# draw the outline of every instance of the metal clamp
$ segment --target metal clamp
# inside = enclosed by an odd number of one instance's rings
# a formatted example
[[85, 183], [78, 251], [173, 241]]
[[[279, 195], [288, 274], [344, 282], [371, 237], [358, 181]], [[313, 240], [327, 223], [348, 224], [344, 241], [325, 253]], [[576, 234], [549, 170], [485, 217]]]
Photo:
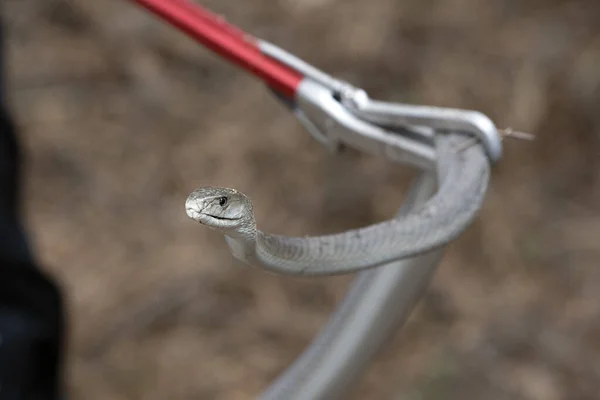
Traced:
[[[483, 144], [491, 163], [497, 162], [502, 156], [501, 135], [492, 120], [478, 111], [384, 102], [371, 100], [365, 91], [330, 76], [292, 54], [268, 42], [258, 41], [258, 46], [261, 52], [270, 57], [301, 73], [305, 77], [298, 88], [296, 94], [297, 108], [295, 112], [300, 121], [315, 138], [328, 147], [334, 149], [344, 144], [372, 154], [383, 155], [392, 160], [411, 164], [424, 169], [431, 169], [435, 162], [435, 149], [431, 130], [444, 131], [461, 131], [472, 135]], [[403, 132], [399, 135], [398, 128], [403, 128]]]
[[411, 164], [423, 170], [430, 170], [434, 168], [436, 163], [436, 152], [433, 140], [433, 130], [416, 127], [408, 127], [403, 135], [370, 122], [357, 116], [335, 98], [331, 90], [309, 79], [304, 79], [297, 90], [296, 97], [297, 108], [295, 111], [300, 121], [313, 136], [327, 147], [333, 150], [337, 149], [342, 145], [346, 145], [376, 156], [382, 156], [393, 161]]

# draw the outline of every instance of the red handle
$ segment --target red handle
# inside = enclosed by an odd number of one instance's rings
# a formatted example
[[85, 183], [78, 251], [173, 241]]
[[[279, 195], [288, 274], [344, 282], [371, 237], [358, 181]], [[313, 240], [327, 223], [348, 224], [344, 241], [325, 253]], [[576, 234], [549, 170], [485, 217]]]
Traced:
[[133, 0], [187, 34], [197, 41], [230, 61], [247, 70], [264, 81], [274, 89], [293, 99], [299, 84], [303, 78], [301, 74], [276, 61], [262, 54], [256, 45], [254, 38], [235, 27], [227, 23], [220, 17], [197, 5], [185, 0]]

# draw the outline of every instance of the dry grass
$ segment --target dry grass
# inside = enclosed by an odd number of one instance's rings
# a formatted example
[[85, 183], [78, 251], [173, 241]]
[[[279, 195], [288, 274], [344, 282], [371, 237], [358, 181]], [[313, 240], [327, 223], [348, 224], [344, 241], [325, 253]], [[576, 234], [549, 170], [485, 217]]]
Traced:
[[[73, 399], [252, 399], [303, 350], [343, 294], [351, 277], [310, 280], [279, 277], [246, 268], [234, 262], [221, 238], [189, 222], [182, 204], [191, 189], [202, 184], [231, 185], [249, 193], [256, 202], [259, 221], [264, 229], [290, 234], [338, 231], [388, 217], [400, 202], [410, 171], [353, 153], [334, 158], [309, 137], [257, 82], [123, 0], [6, 0], [5, 7], [9, 44], [11, 97], [28, 151], [26, 194], [29, 226], [42, 260], [62, 283], [68, 296], [71, 323], [69, 381]], [[600, 397], [600, 157], [600, 4], [597, 0], [563, 1], [376, 0], [292, 0], [246, 2], [206, 0], [202, 3], [249, 31], [297, 53], [326, 70], [367, 89], [375, 98], [479, 109], [499, 124], [536, 133], [535, 143], [506, 142], [506, 156], [495, 170], [492, 186], [479, 220], [451, 248], [433, 283], [408, 325], [377, 359], [357, 389], [356, 399], [596, 399]]]

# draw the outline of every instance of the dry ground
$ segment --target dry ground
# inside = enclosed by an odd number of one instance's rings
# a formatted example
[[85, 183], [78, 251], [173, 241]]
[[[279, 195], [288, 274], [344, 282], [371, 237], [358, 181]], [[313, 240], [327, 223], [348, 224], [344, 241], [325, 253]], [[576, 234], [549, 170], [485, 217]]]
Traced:
[[[252, 399], [304, 349], [343, 294], [351, 277], [308, 279], [279, 277], [246, 268], [233, 261], [221, 237], [188, 221], [182, 206], [187, 194], [199, 184], [235, 186], [253, 196], [262, 228], [280, 233], [299, 234], [337, 231], [387, 218], [399, 203], [411, 173], [408, 169], [354, 153], [333, 157], [308, 136], [260, 84], [124, 0], [4, 0], [10, 59], [10, 94], [28, 152], [26, 200], [28, 224], [40, 256], [67, 292], [71, 328], [68, 383], [74, 399]], [[367, 89], [377, 99], [479, 109], [499, 123], [537, 134], [536, 143], [506, 142], [506, 156], [494, 171], [493, 183], [478, 221], [451, 247], [428, 292], [407, 325], [377, 359], [358, 388], [355, 399], [509, 399], [540, 400], [600, 399], [600, 1], [357, 0], [201, 1], [252, 33], [283, 46], [326, 70]]]

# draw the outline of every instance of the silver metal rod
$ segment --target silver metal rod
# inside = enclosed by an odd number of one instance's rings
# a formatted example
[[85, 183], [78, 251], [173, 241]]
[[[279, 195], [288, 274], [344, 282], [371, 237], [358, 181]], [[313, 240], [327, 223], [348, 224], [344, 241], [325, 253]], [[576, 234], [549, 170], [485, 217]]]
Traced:
[[352, 86], [335, 78], [318, 69], [310, 64], [289, 52], [273, 44], [263, 40], [258, 40], [257, 45], [262, 53], [284, 64], [301, 73], [302, 75], [320, 83], [334, 92], [341, 92], [347, 90]]
[[[439, 249], [411, 259], [392, 263], [379, 268], [363, 272], [356, 278], [348, 293], [334, 314], [305, 352], [267, 389], [260, 400], [325, 400], [346, 399], [375, 354], [388, 340], [393, 333], [404, 324], [419, 297], [427, 286], [434, 271], [441, 259], [444, 249]], [[414, 207], [424, 202], [437, 191], [437, 177], [435, 172], [423, 173], [411, 189], [399, 213], [405, 213]]]

